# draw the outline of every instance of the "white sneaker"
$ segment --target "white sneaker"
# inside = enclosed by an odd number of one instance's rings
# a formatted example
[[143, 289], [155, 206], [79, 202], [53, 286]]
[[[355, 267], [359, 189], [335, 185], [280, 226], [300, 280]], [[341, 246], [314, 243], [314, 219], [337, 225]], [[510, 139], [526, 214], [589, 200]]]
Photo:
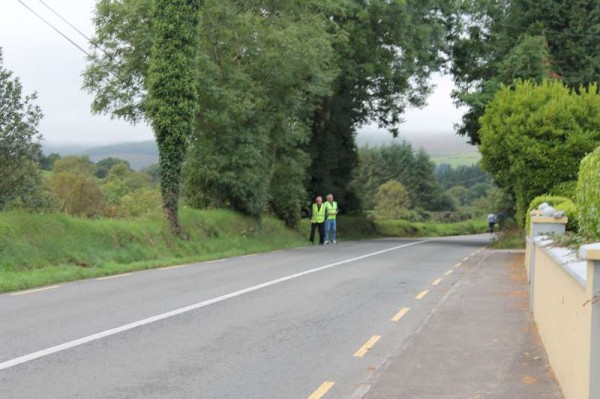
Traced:
[[328, 245], [329, 243], [329, 241], [324, 241], [324, 244], [322, 245]]
[[337, 241], [335, 240], [334, 239], [333, 244], [337, 244]]

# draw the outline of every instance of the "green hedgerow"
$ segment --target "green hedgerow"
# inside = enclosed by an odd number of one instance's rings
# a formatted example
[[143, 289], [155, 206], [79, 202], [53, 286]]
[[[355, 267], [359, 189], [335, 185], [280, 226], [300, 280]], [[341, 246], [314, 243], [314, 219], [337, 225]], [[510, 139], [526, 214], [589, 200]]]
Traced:
[[582, 161], [580, 165], [579, 176], [576, 195], [577, 203], [577, 212], [580, 222], [580, 233], [587, 238], [596, 240], [600, 238], [600, 146], [596, 150], [586, 156]]

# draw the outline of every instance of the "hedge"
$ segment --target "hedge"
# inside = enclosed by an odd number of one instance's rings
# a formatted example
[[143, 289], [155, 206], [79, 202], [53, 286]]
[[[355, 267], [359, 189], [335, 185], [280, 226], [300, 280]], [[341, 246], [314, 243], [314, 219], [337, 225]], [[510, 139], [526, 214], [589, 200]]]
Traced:
[[596, 150], [586, 156], [582, 161], [580, 165], [579, 176], [576, 194], [577, 208], [577, 214], [580, 221], [580, 233], [585, 237], [594, 240], [600, 239], [600, 146]]

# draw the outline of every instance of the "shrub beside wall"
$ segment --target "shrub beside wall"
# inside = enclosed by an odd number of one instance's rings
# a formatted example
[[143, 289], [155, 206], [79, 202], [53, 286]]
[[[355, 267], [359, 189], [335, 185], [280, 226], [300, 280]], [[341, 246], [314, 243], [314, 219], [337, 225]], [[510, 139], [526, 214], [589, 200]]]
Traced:
[[542, 195], [535, 198], [530, 204], [526, 217], [526, 226], [530, 226], [531, 218], [531, 211], [535, 210], [543, 203], [547, 203], [559, 211], [564, 211], [569, 220], [567, 227], [567, 231], [577, 231], [579, 227], [579, 218], [577, 213], [575, 204], [568, 198], [560, 196], [546, 195]]
[[600, 239], [600, 147], [599, 147], [583, 159], [580, 166], [576, 197], [577, 207], [577, 214], [580, 221], [580, 233], [587, 238], [595, 240]]

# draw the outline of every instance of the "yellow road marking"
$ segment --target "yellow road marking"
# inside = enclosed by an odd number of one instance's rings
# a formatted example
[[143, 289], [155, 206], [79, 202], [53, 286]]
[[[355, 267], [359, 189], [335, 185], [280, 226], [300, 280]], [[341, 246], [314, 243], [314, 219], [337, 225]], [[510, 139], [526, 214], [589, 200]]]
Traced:
[[479, 252], [476, 251], [474, 252], [469, 255], [470, 257], [474, 256]]
[[335, 382], [329, 381], [324, 381], [317, 389], [307, 398], [310, 399], [319, 399], [323, 397], [335, 384]]
[[459, 262], [453, 266], [455, 267], [453, 268], [459, 268], [461, 266], [461, 262]]
[[448, 276], [453, 273], [453, 270], [449, 269], [451, 270], [448, 270], [448, 271], [444, 273], [447, 277]]
[[424, 290], [420, 292], [415, 298], [415, 299], [419, 300], [426, 296], [429, 292], [429, 290]]
[[12, 296], [17, 296], [31, 293], [49, 290], [52, 289], [57, 288], [60, 286], [58, 285], [53, 285], [55, 286], [50, 286], [34, 289], [24, 291], [16, 292], [9, 294]]
[[396, 322], [400, 320], [400, 319], [411, 309], [407, 307], [403, 307], [391, 320], [391, 321]]
[[377, 342], [381, 337], [381, 336], [376, 335], [372, 337], [369, 340], [355, 352], [353, 356], [356, 357], [363, 357]]
[[432, 284], [434, 286], [436, 286], [440, 284], [442, 280], [443, 279], [439, 278], [435, 280]]
[[467, 257], [463, 258], [462, 262], [463, 260], [463, 262], [468, 260], [469, 258], [469, 256], [465, 256]]
[[118, 278], [132, 275], [132, 273], [123, 273], [125, 274], [121, 274], [109, 276], [96, 278], [96, 280], [100, 281], [105, 280], [114, 279]]

